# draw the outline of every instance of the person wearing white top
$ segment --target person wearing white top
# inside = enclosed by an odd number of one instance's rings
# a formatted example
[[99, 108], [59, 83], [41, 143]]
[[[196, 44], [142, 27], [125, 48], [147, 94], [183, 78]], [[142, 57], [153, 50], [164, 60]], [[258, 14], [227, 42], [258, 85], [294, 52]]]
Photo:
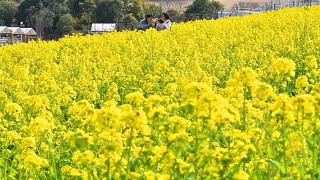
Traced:
[[160, 20], [157, 20], [156, 30], [160, 31], [163, 30], [168, 29], [168, 28], [164, 22], [164, 20], [162, 19], [158, 19]]
[[167, 27], [165, 28], [170, 30], [172, 25], [172, 22], [170, 21], [170, 17], [168, 13], [163, 13], [164, 23], [163, 24]]

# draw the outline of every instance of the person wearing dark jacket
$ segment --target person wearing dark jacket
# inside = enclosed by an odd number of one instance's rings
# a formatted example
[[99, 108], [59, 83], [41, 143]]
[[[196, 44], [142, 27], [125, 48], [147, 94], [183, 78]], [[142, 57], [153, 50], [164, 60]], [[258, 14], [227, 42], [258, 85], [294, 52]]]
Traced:
[[156, 27], [156, 19], [151, 15], [146, 15], [146, 18], [140, 21], [138, 28], [138, 30], [145, 30], [151, 28], [151, 27], [154, 28]]

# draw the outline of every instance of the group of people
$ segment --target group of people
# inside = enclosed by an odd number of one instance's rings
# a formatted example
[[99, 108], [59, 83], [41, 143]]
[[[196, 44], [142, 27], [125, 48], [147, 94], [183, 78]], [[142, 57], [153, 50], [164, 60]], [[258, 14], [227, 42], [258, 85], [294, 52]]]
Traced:
[[157, 19], [159, 18], [156, 18], [152, 15], [146, 15], [146, 18], [140, 21], [139, 25], [138, 30], [145, 30], [150, 28], [154, 28], [159, 31], [163, 30], [168, 29], [170, 30], [172, 23], [170, 20], [170, 17], [168, 13], [163, 13], [163, 18]]

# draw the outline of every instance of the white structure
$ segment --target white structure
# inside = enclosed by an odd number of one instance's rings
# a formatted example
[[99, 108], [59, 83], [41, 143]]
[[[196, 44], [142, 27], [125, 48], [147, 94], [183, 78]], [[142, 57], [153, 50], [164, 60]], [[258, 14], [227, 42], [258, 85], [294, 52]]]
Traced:
[[31, 36], [37, 36], [37, 35], [36, 31], [32, 28], [21, 28], [21, 30], [22, 30], [24, 35]]
[[7, 28], [12, 31], [11, 32], [10, 34], [17, 35], [22, 35], [23, 33], [23, 31], [18, 27], [9, 27]]
[[0, 26], [0, 34], [10, 34], [11, 32], [11, 30], [6, 26]]
[[4, 45], [8, 43], [10, 38], [10, 33], [12, 32], [8, 27], [4, 26], [0, 26], [0, 45]]
[[37, 38], [37, 32], [32, 28], [21, 28], [21, 29], [23, 33], [23, 42], [28, 42], [32, 40], [36, 40]]
[[90, 33], [92, 34], [101, 33], [107, 32], [111, 32], [116, 30], [116, 24], [112, 23], [96, 23], [92, 24]]
[[23, 40], [23, 31], [18, 27], [8, 27], [9, 30], [11, 30], [11, 39], [12, 43], [18, 42], [22, 42]]
[[37, 34], [32, 28], [28, 28], [12, 27], [0, 26], [0, 45], [4, 45], [9, 44], [20, 42], [28, 42], [32, 40], [36, 40], [37, 38]]

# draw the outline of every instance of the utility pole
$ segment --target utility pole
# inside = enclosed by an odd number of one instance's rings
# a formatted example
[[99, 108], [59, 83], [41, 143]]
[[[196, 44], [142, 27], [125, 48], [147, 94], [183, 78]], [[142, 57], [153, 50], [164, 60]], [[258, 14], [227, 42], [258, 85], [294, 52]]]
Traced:
[[280, 9], [281, 7], [282, 9], [282, 4], [281, 0], [279, 0]]
[[271, 0], [272, 10], [275, 10], [275, 7], [274, 0]]

